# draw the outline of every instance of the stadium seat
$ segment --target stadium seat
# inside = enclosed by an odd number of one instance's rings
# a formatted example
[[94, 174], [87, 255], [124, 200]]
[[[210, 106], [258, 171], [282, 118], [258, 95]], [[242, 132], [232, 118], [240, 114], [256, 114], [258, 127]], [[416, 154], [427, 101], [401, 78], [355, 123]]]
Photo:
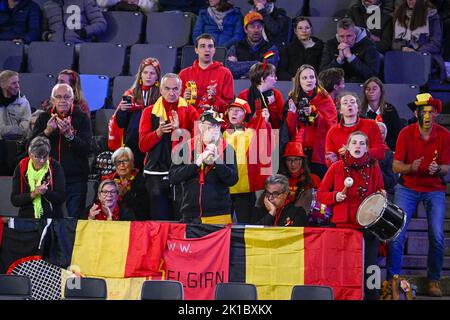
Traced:
[[343, 17], [346, 13], [348, 9], [351, 5], [353, 0], [314, 0], [310, 2], [310, 16], [331, 17]]
[[277, 81], [275, 85], [275, 88], [280, 91], [283, 97], [283, 101], [287, 100], [288, 95], [289, 93], [292, 89], [293, 85], [292, 81]]
[[173, 46], [179, 48], [189, 43], [190, 39], [192, 26], [195, 15], [187, 12], [168, 11], [166, 12], [152, 12], [147, 14], [146, 41], [149, 44], [160, 44]]
[[107, 296], [107, 287], [105, 279], [93, 278], [82, 277], [75, 280], [77, 281], [67, 281], [65, 286], [64, 295], [64, 300], [106, 300]]
[[357, 94], [360, 98], [360, 100], [363, 96], [363, 93], [362, 84], [358, 83], [345, 83], [345, 91], [353, 92]]
[[79, 59], [79, 74], [92, 74], [105, 75], [112, 78], [121, 74], [124, 66], [126, 49], [125, 46], [119, 44], [105, 43], [85, 43], [81, 45]]
[[0, 176], [0, 190], [2, 190], [2, 192], [0, 192], [0, 216], [4, 216], [11, 217], [17, 216], [18, 212], [18, 208], [13, 206], [10, 199], [12, 190], [12, 177], [10, 176]]
[[290, 0], [277, 0], [275, 4], [278, 8], [282, 8], [286, 10], [287, 15], [291, 18], [292, 18], [296, 17], [298, 13], [302, 10], [304, 4], [304, 0], [294, 0], [296, 1]]
[[257, 300], [257, 290], [255, 284], [239, 283], [233, 283], [217, 283], [215, 291], [215, 300]]
[[129, 75], [135, 75], [141, 62], [144, 58], [153, 57], [157, 58], [159, 60], [161, 68], [161, 75], [171, 72], [175, 72], [177, 61], [177, 48], [173, 46], [163, 45], [136, 44], [131, 47], [130, 62]]
[[21, 92], [25, 95], [29, 102], [31, 107], [36, 109], [40, 109], [41, 103], [46, 100], [50, 99], [51, 93], [53, 87], [56, 83], [56, 77], [50, 74], [40, 73], [19, 73], [20, 86]]
[[141, 296], [141, 300], [184, 300], [184, 291], [182, 283], [178, 281], [166, 280], [150, 280], [144, 282], [142, 287]]
[[109, 77], [102, 75], [93, 75], [81, 74], [80, 77], [82, 90], [85, 98], [88, 103], [89, 108], [91, 112], [96, 111], [100, 109], [105, 105], [105, 101], [108, 97], [109, 91]]
[[234, 92], [235, 96], [238, 96], [241, 91], [250, 87], [251, 83], [249, 79], [235, 79], [234, 82]]
[[143, 29], [143, 25], [144, 17], [142, 13], [138, 12], [112, 11], [105, 11], [103, 14], [107, 23], [107, 31], [97, 38], [99, 42], [107, 42], [117, 44], [121, 44], [125, 46], [130, 46], [140, 42]]
[[[241, 9], [241, 13], [245, 16], [245, 14], [249, 12], [252, 7], [253, 6], [248, 3], [248, 0], [234, 0], [233, 2], [235, 7], [239, 7]], [[289, 0], [287, 1], [291, 1], [293, 0]]]
[[28, 58], [28, 72], [33, 73], [38, 73], [57, 74], [64, 69], [72, 69], [75, 55], [74, 47], [75, 46], [69, 43], [55, 42], [33, 42], [29, 45]]
[[[194, 61], [198, 59], [198, 57], [196, 53], [195, 52], [195, 47], [190, 45], [189, 46], [185, 46], [182, 48], [181, 63], [180, 69], [183, 69], [192, 65]], [[224, 63], [226, 57], [227, 51], [228, 50], [224, 47], [216, 47], [216, 51], [214, 57], [214, 61], [218, 61]]]
[[334, 300], [333, 288], [326, 286], [304, 285], [297, 285], [292, 288], [291, 300]]
[[23, 62], [24, 48], [23, 44], [10, 41], [0, 41], [0, 71], [7, 70], [12, 70], [17, 72], [21, 72]]
[[326, 42], [336, 36], [337, 28], [337, 23], [338, 19], [337, 18], [327, 17], [308, 17], [310, 20], [312, 24], [313, 28], [312, 35], [320, 39], [324, 42]]
[[31, 299], [31, 290], [32, 286], [31, 281], [28, 277], [21, 275], [12, 275], [0, 274], [0, 300], [22, 300]]
[[385, 54], [384, 61], [384, 77], [385, 83], [394, 83], [415, 84], [420, 86], [424, 85], [428, 82], [431, 70], [431, 55], [426, 53], [395, 51], [389, 51]]
[[132, 86], [133, 82], [134, 82], [135, 78], [134, 76], [118, 76], [116, 77], [115, 77], [113, 82], [112, 103], [112, 104], [111, 108], [116, 109], [122, 98], [123, 93]]
[[110, 119], [114, 113], [116, 109], [101, 109], [96, 112], [95, 116], [94, 135], [97, 136], [107, 136], [108, 134], [108, 124]]
[[407, 120], [413, 117], [414, 115], [410, 108], [408, 107], [408, 103], [415, 101], [416, 95], [420, 93], [420, 89], [418, 85], [400, 84], [385, 84], [386, 100], [388, 102], [395, 106], [400, 118]]

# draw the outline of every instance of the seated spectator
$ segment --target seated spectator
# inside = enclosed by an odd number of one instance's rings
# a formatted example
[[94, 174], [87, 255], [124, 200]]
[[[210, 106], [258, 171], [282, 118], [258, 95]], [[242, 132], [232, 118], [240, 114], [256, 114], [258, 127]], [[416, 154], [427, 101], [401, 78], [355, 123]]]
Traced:
[[351, 19], [345, 18], [338, 21], [336, 38], [331, 39], [326, 42], [321, 62], [321, 71], [333, 67], [344, 69], [346, 82], [361, 83], [373, 76], [378, 76], [380, 72], [381, 58], [373, 42], [368, 38], [365, 30], [356, 26]]
[[[74, 104], [80, 108], [80, 110], [87, 114], [90, 118], [90, 110], [87, 101], [85, 100], [81, 86], [81, 82], [79, 74], [75, 71], [68, 69], [63, 69], [58, 75], [57, 79], [57, 83], [64, 83], [70, 85], [74, 93]], [[48, 98], [48, 100], [43, 101], [40, 108], [46, 111], [51, 107], [51, 102]]]
[[[380, 5], [381, 12], [384, 14], [392, 14], [394, 11], [396, 4], [399, 0], [382, 0], [381, 4]], [[357, 5], [359, 4], [361, 0], [353, 0], [351, 4], [351, 6]], [[370, 5], [371, 4], [367, 5], [370, 6]]]
[[[393, 172], [393, 168], [394, 152], [391, 150], [386, 150], [385, 157], [383, 160], [379, 161], [379, 163], [383, 178], [384, 188], [387, 193], [388, 200], [393, 203], [394, 201], [394, 194], [395, 192], [394, 187], [398, 184], [399, 176]], [[384, 141], [385, 140], [388, 132], [387, 126], [382, 122], [377, 122], [380, 129], [382, 135]]]
[[[64, 2], [57, 0], [49, 0], [44, 5], [43, 10], [46, 27], [42, 36], [43, 40], [48, 41], [72, 43], [75, 44], [92, 41], [93, 38], [105, 32], [107, 28], [107, 23], [102, 13], [95, 0], [68, 0]], [[67, 10], [71, 6], [76, 6], [80, 17], [74, 21], [73, 15], [75, 11]]]
[[337, 98], [340, 93], [345, 89], [345, 74], [343, 69], [339, 68], [330, 68], [320, 72], [318, 76], [320, 82], [323, 87], [329, 94], [336, 105], [337, 105]]
[[206, 7], [206, 1], [204, 0], [158, 0], [160, 11], [172, 11], [191, 12], [197, 15], [199, 14], [199, 10]]
[[256, 214], [254, 224], [258, 225], [275, 226], [308, 226], [307, 214], [302, 207], [295, 207], [294, 204], [288, 201], [289, 191], [289, 181], [284, 175], [276, 174], [267, 178], [265, 185], [265, 191], [260, 198], [261, 206], [256, 207], [255, 210]]
[[18, 0], [14, 1], [6, 0], [0, 0], [0, 41], [9, 40], [26, 44], [39, 40], [41, 36], [41, 13], [39, 5], [31, 0]]
[[[429, 0], [435, 6], [437, 10], [442, 24], [443, 36], [442, 44], [443, 48], [443, 52], [442, 55], [445, 61], [450, 61], [450, 0]], [[447, 81], [450, 82], [450, 74], [447, 73], [448, 76]]]
[[[389, 13], [385, 13], [382, 7], [385, 0], [360, 0], [360, 3], [354, 5], [348, 10], [347, 16], [354, 21], [355, 25], [359, 27], [364, 28], [368, 31], [370, 40], [374, 42], [378, 52], [385, 54], [384, 53], [390, 50], [392, 42], [393, 28], [392, 17]], [[380, 15], [377, 15], [379, 11]]]
[[223, 66], [221, 62], [213, 60], [215, 53], [215, 40], [213, 36], [209, 34], [201, 34], [196, 38], [195, 45], [195, 51], [199, 58], [194, 61], [193, 65], [180, 71], [179, 75], [182, 81], [182, 94], [184, 98], [189, 104], [194, 106], [200, 114], [207, 109], [213, 109], [219, 112], [223, 112], [228, 104], [233, 100], [234, 94], [234, 88], [233, 77], [229, 69]]
[[160, 96], [160, 83], [161, 77], [160, 62], [155, 58], [150, 57], [142, 60], [138, 68], [134, 82], [131, 88], [127, 89], [123, 94], [124, 99], [128, 96], [129, 100], [122, 100], [117, 107], [115, 122], [119, 128], [123, 129], [123, 135], [122, 140], [124, 145], [129, 147], [132, 151], [134, 156], [134, 166], [142, 172], [145, 155], [139, 148], [139, 125], [142, 113], [145, 108], [154, 104]]
[[313, 66], [317, 70], [319, 70], [324, 44], [322, 40], [312, 36], [312, 26], [311, 22], [308, 18], [300, 16], [295, 18], [293, 22], [294, 36], [289, 45], [285, 48], [280, 50], [280, 60], [278, 70], [278, 75], [280, 80], [289, 81], [293, 79], [298, 69], [301, 65], [308, 64]]
[[271, 127], [269, 121], [270, 114], [267, 108], [260, 108], [250, 120], [246, 122], [246, 116], [250, 115], [251, 111], [247, 101], [237, 98], [228, 107], [226, 114], [227, 121], [223, 135], [228, 144], [233, 146], [235, 151], [237, 161], [239, 178], [237, 183], [230, 187], [231, 198], [238, 223], [249, 223], [251, 221], [256, 200], [256, 192], [263, 189], [265, 180], [271, 171]]
[[119, 199], [119, 187], [115, 181], [107, 179], [101, 182], [98, 188], [97, 200], [93, 204], [90, 208], [87, 209], [84, 218], [91, 220], [125, 221], [130, 221], [135, 220], [133, 212], [127, 208], [121, 206], [118, 201]]
[[277, 79], [275, 74], [276, 70], [275, 66], [269, 63], [261, 63], [257, 62], [251, 67], [249, 72], [251, 84], [251, 88], [245, 89], [239, 93], [238, 97], [244, 100], [248, 101], [251, 111], [250, 116], [254, 116], [256, 112], [262, 108], [264, 109], [268, 109], [270, 117], [269, 120], [273, 129], [279, 129], [281, 125], [283, 113], [283, 98], [281, 92], [274, 88]]
[[370, 77], [363, 85], [363, 99], [362, 99], [359, 112], [362, 117], [384, 122], [387, 128], [387, 136], [386, 143], [391, 150], [395, 150], [396, 141], [399, 133], [402, 128], [401, 120], [395, 107], [391, 104], [385, 101], [385, 89], [381, 80], [376, 77]]
[[16, 207], [20, 207], [18, 215], [21, 218], [33, 218], [37, 219], [56, 218], [63, 218], [62, 206], [66, 198], [65, 191], [65, 181], [63, 169], [57, 161], [49, 157], [50, 151], [50, 142], [46, 137], [38, 136], [31, 141], [28, 150], [28, 156], [20, 161], [14, 172], [12, 184], [11, 203]]
[[264, 20], [262, 15], [256, 12], [249, 12], [244, 18], [244, 32], [246, 33], [246, 37], [242, 40], [234, 45], [228, 50], [225, 64], [231, 71], [235, 79], [244, 78], [249, 78], [248, 73], [251, 66], [258, 62], [262, 62], [265, 60], [275, 66], [277, 66], [279, 58], [278, 48], [274, 45], [264, 40], [263, 35]]
[[192, 33], [193, 42], [195, 43], [198, 36], [205, 33], [211, 34], [214, 38], [217, 46], [229, 48], [233, 44], [240, 41], [244, 38], [244, 34], [242, 22], [243, 16], [239, 8], [235, 7], [226, 0], [208, 0], [208, 8], [201, 9], [194, 25]]
[[400, 50], [406, 52], [418, 52], [431, 54], [433, 59], [437, 64], [439, 68], [439, 76], [440, 80], [445, 80], [445, 68], [443, 59], [440, 54], [441, 50], [442, 34], [441, 20], [434, 6], [426, 0], [420, 0], [412, 1], [404, 0], [394, 13], [394, 33], [392, 47], [393, 50]]
[[308, 65], [304, 65], [299, 68], [295, 77], [293, 90], [289, 94], [289, 98], [285, 105], [286, 123], [289, 133], [290, 141], [300, 142], [302, 145], [312, 172], [322, 178], [327, 170], [325, 163], [325, 140], [328, 130], [337, 123], [337, 115], [336, 108], [332, 99], [317, 81], [316, 72], [312, 66]]
[[276, 0], [248, 0], [249, 4], [253, 5], [253, 10], [257, 12], [262, 15], [264, 23], [264, 31], [263, 36], [266, 41], [275, 45], [280, 49], [282, 46], [286, 46], [288, 44], [289, 40], [290, 19], [287, 15], [285, 10], [281, 8], [275, 6]]
[[153, 12], [158, 10], [158, 5], [157, 0], [96, 0], [98, 6], [105, 11], [107, 10], [114, 11], [141, 11], [145, 13]]
[[325, 145], [325, 149], [326, 163], [328, 167], [333, 163], [337, 161], [343, 157], [347, 150], [346, 143], [350, 134], [356, 131], [360, 131], [368, 136], [370, 147], [368, 150], [368, 155], [377, 160], [384, 160], [385, 152], [388, 148], [383, 142], [379, 127], [373, 119], [363, 119], [358, 116], [358, 112], [360, 103], [358, 96], [356, 94], [348, 92], [343, 92], [340, 96], [339, 100], [340, 102], [339, 111], [341, 114], [341, 118], [340, 122], [330, 128], [326, 136]]
[[101, 178], [103, 180], [112, 180], [117, 183], [119, 190], [119, 195], [118, 202], [121, 207], [128, 208], [133, 213], [137, 220], [144, 220], [148, 215], [148, 204], [147, 193], [145, 187], [145, 182], [142, 174], [139, 170], [134, 168], [134, 158], [133, 153], [129, 147], [121, 147], [114, 152], [111, 159], [115, 166], [115, 172]]
[[223, 119], [215, 112], [209, 110], [204, 112], [200, 117], [199, 134], [188, 141], [183, 142], [184, 146], [176, 157], [172, 156], [172, 163], [169, 173], [170, 184], [182, 184], [183, 190], [181, 207], [182, 223], [228, 224], [232, 224], [231, 211], [232, 205], [229, 188], [238, 182], [238, 174], [236, 158], [233, 147], [227, 144], [225, 140], [221, 138], [220, 130]]

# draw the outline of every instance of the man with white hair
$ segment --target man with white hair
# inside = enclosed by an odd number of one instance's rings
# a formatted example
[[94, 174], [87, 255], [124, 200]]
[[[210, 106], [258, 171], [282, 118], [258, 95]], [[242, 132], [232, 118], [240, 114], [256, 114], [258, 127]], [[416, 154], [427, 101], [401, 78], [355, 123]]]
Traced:
[[88, 158], [90, 152], [90, 144], [92, 136], [92, 131], [89, 117], [73, 103], [74, 96], [72, 88], [66, 84], [57, 84], [52, 88], [51, 99], [51, 106], [47, 112], [41, 114], [37, 120], [30, 139], [42, 134], [49, 139], [51, 144], [51, 149], [50, 156], [61, 164], [64, 170], [66, 182], [66, 205], [70, 216], [76, 218], [80, 217], [85, 207], [87, 188], [87, 183], [89, 171]]

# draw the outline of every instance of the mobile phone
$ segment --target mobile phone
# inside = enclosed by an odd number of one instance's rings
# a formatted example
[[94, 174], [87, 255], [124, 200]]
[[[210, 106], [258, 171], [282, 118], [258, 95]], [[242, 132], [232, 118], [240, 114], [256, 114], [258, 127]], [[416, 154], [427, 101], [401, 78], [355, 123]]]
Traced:
[[131, 104], [131, 96], [122, 96], [122, 101], [128, 104]]

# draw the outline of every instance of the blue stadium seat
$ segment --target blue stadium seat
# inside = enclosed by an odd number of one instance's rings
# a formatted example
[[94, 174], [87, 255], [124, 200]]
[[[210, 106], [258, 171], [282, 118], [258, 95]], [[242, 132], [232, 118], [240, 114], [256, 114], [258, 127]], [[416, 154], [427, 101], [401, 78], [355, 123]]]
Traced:
[[17, 72], [21, 72], [23, 62], [24, 48], [23, 44], [18, 42], [8, 41], [0, 41], [0, 71], [7, 70], [12, 70]]
[[107, 23], [107, 31], [98, 37], [99, 42], [106, 42], [128, 46], [135, 44], [140, 42], [143, 29], [143, 25], [144, 17], [142, 13], [138, 12], [112, 11], [106, 11], [108, 12], [103, 12], [103, 14]]
[[85, 43], [81, 45], [79, 57], [79, 74], [92, 74], [105, 75], [112, 78], [121, 74], [124, 66], [126, 49], [125, 46], [119, 44], [105, 43]]
[[385, 84], [386, 101], [394, 105], [398, 113], [400, 118], [408, 120], [414, 116], [413, 112], [411, 110], [408, 106], [408, 103], [415, 101], [416, 95], [420, 93], [420, 88], [418, 85], [402, 84]]
[[184, 291], [182, 283], [178, 281], [168, 280], [149, 280], [144, 282], [142, 287], [141, 294], [141, 300], [183, 300], [184, 296]]
[[163, 75], [170, 72], [174, 72], [176, 67], [177, 61], [177, 48], [173, 46], [161, 45], [136, 44], [131, 47], [130, 59], [130, 63], [129, 74], [135, 75], [142, 60], [149, 57], [154, 57], [158, 59], [160, 63], [161, 69], [161, 75]]
[[[180, 69], [183, 69], [192, 65], [194, 61], [198, 59], [198, 57], [196, 53], [195, 52], [195, 47], [190, 45], [189, 45], [182, 47], [181, 64]], [[214, 60], [217, 61], [224, 63], [226, 57], [227, 51], [228, 50], [224, 47], [216, 47], [216, 51], [214, 56]]]
[[277, 81], [274, 88], [280, 91], [283, 97], [283, 101], [286, 101], [288, 96], [288, 94], [292, 89], [293, 85], [292, 81]]
[[147, 14], [146, 41], [149, 44], [157, 44], [173, 46], [179, 48], [189, 43], [191, 35], [191, 31], [195, 15], [187, 12], [169, 11], [167, 12], [152, 12]]
[[291, 300], [334, 300], [333, 288], [327, 286], [309, 285], [297, 285], [292, 288]]
[[348, 9], [351, 5], [353, 0], [314, 0], [310, 2], [310, 16], [331, 17], [343, 17], [346, 13]]
[[72, 69], [75, 55], [74, 45], [69, 43], [55, 42], [33, 42], [29, 45], [28, 58], [28, 72], [33, 73], [38, 73], [57, 74], [64, 69]]
[[134, 82], [135, 78], [134, 76], [118, 76], [116, 77], [115, 77], [113, 82], [112, 103], [112, 109], [116, 109], [122, 98], [123, 93], [128, 89], [131, 87]]
[[19, 73], [20, 86], [21, 92], [25, 95], [30, 104], [30, 106], [36, 109], [40, 109], [41, 103], [46, 100], [50, 99], [51, 93], [53, 87], [56, 83], [56, 77], [50, 74], [40, 73]]
[[360, 98], [360, 99], [363, 97], [362, 84], [358, 83], [345, 83], [345, 91], [353, 92], [357, 94]]
[[105, 101], [108, 97], [109, 91], [109, 77], [102, 75], [93, 75], [81, 74], [80, 77], [81, 85], [83, 92], [85, 98], [88, 103], [89, 108], [91, 112], [99, 110], [101, 108], [105, 105]]
[[314, 36], [320, 39], [324, 42], [326, 42], [336, 36], [337, 28], [337, 23], [338, 19], [337, 18], [329, 17], [308, 17], [310, 20], [312, 24], [313, 28], [313, 36]]
[[255, 284], [240, 283], [234, 282], [236, 283], [217, 283], [215, 291], [215, 300], [257, 300], [257, 290]]
[[384, 62], [384, 77], [385, 83], [394, 83], [415, 84], [420, 86], [424, 85], [428, 82], [431, 70], [431, 55], [426, 53], [395, 51], [389, 51], [385, 53]]
[[234, 82], [234, 92], [235, 96], [239, 95], [240, 92], [250, 87], [251, 83], [249, 79], [235, 79]]

